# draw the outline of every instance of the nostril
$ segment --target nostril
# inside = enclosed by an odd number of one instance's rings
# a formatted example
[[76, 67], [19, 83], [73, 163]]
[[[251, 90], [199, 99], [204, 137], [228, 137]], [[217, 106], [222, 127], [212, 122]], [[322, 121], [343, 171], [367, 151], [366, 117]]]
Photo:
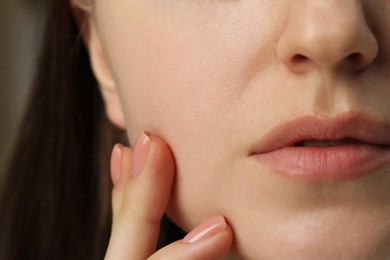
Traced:
[[288, 65], [290, 69], [296, 73], [300, 74], [305, 72], [306, 71], [307, 71], [310, 59], [306, 56], [301, 54], [294, 54], [290, 59]]
[[360, 67], [363, 61], [363, 55], [360, 53], [356, 52], [351, 54], [347, 57], [347, 61], [352, 65], [356, 67]]
[[304, 62], [309, 59], [305, 56], [301, 54], [297, 54], [293, 56], [292, 59], [291, 59], [294, 64], [299, 64]]

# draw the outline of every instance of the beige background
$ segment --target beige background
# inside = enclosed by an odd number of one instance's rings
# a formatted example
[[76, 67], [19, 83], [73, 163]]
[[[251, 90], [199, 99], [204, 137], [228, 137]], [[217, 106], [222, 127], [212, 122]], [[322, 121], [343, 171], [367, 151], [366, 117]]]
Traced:
[[5, 164], [7, 160], [21, 115], [25, 104], [25, 100], [30, 82], [33, 69], [33, 63], [36, 52], [36, 47], [39, 41], [40, 29], [39, 29], [43, 19], [39, 13], [40, 9], [34, 1], [23, 0], [1, 0], [0, 3], [0, 175], [4, 172]]

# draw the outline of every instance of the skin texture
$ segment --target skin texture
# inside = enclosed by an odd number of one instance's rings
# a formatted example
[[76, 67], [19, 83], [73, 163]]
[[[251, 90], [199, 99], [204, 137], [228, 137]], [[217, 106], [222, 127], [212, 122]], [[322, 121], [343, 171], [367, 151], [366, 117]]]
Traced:
[[[223, 214], [234, 231], [234, 239], [231, 256], [238, 259], [382, 259], [390, 256], [389, 220], [390, 168], [389, 163], [368, 176], [344, 182], [327, 182], [309, 183], [290, 180], [276, 174], [264, 165], [253, 163], [248, 157], [251, 147], [276, 126], [290, 119], [306, 115], [313, 115], [330, 118], [349, 113], [364, 113], [390, 124], [390, 79], [387, 74], [389, 70], [390, 47], [390, 1], [336, 0], [265, 1], [209, 0], [157, 1], [149, 0], [103, 1], [97, 0], [90, 6], [74, 3], [89, 15], [88, 30], [85, 34], [94, 70], [107, 105], [107, 113], [113, 122], [127, 129], [130, 143], [134, 144], [138, 135], [145, 130], [163, 139], [171, 149], [176, 164], [176, 175], [167, 209], [168, 214], [183, 229], [189, 231], [203, 220], [218, 214]], [[359, 60], [350, 59], [350, 54], [358, 54]]]
[[217, 217], [218, 221], [206, 222], [200, 226], [200, 230], [208, 229], [201, 235], [195, 228], [193, 235], [189, 234], [189, 239], [197, 235], [197, 240], [187, 239], [179, 240], [165, 247], [154, 254], [161, 219], [169, 199], [175, 171], [175, 166], [171, 151], [164, 141], [156, 137], [149, 137], [147, 156], [140, 156], [146, 159], [137, 175], [134, 175], [135, 164], [139, 164], [140, 161], [136, 159], [138, 155], [142, 154], [137, 147], [133, 150], [122, 146], [119, 153], [114, 148], [111, 163], [111, 174], [114, 184], [112, 197], [113, 211], [113, 219], [112, 232], [105, 259], [148, 259], [152, 260], [163, 259], [223, 259], [229, 252], [232, 242], [232, 231], [221, 216]]

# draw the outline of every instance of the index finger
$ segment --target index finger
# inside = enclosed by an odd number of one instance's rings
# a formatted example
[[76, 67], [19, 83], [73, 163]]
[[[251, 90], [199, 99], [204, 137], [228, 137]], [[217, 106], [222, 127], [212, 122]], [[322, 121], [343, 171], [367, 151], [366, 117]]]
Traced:
[[[109, 246], [106, 257], [114, 259], [145, 259], [155, 252], [159, 232], [161, 219], [167, 206], [171, 191], [175, 168], [173, 156], [167, 144], [162, 140], [156, 137], [151, 137], [143, 133], [139, 138], [136, 143], [132, 158], [126, 158], [126, 152], [123, 153], [121, 175], [113, 190], [113, 204], [119, 204], [117, 209], [114, 208], [114, 222]], [[132, 165], [127, 161], [131, 159], [133, 160]]]

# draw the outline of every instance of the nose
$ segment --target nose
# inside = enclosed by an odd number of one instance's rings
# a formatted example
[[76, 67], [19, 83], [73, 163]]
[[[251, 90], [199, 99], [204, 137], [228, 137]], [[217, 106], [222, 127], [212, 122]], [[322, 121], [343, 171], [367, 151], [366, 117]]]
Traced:
[[357, 0], [317, 0], [315, 1], [307, 0], [305, 1], [299, 1], [291, 7], [288, 19], [277, 46], [277, 57], [281, 61], [291, 70], [298, 73], [306, 72], [314, 67], [329, 71], [342, 68], [357, 71], [362, 70], [374, 61], [378, 53], [378, 43], [375, 36], [369, 27], [365, 16], [362, 4]]

